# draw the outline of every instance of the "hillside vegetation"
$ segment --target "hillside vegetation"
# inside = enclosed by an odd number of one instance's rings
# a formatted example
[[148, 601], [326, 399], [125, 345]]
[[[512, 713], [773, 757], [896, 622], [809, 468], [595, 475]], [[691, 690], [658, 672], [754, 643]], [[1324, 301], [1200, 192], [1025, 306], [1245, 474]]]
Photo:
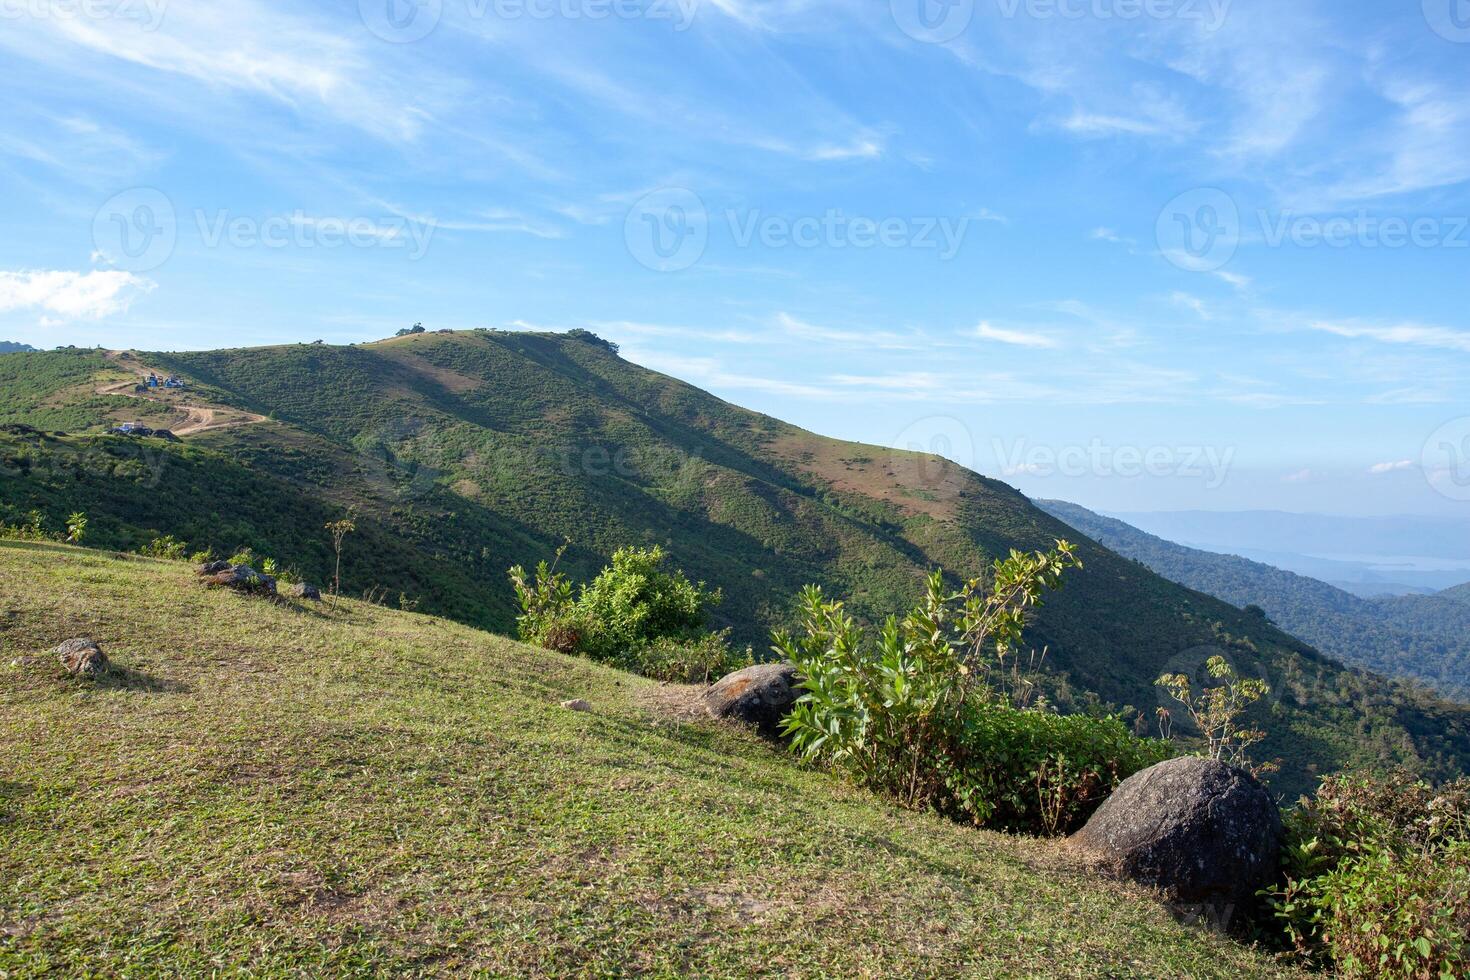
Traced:
[[1470, 701], [1470, 615], [1470, 585], [1431, 596], [1405, 595], [1363, 599], [1323, 582], [1242, 558], [1189, 548], [1153, 536], [1119, 520], [1103, 517], [1076, 505], [1057, 501], [1038, 501], [1040, 507], [1118, 553], [1136, 559], [1164, 577], [1242, 607], [1255, 604], [1284, 629], [1344, 662], [1391, 676], [1412, 678], [1462, 701]]
[[[359, 346], [303, 345], [183, 354], [71, 351], [10, 355], [0, 362], [0, 460], [0, 522], [22, 523], [33, 508], [55, 529], [74, 511], [87, 512], [89, 544], [132, 551], [165, 533], [223, 556], [247, 546], [319, 580], [328, 578], [333, 555], [322, 524], [353, 509], [359, 531], [348, 541], [343, 584], [472, 625], [510, 633], [518, 610], [505, 569], [547, 559], [570, 537], [562, 569], [588, 581], [619, 547], [662, 545], [690, 577], [724, 593], [713, 627], [731, 629], [731, 642], [766, 651], [771, 628], [791, 624], [795, 595], [809, 583], [846, 598], [850, 612], [872, 623], [912, 605], [934, 567], [955, 579], [981, 575], [998, 555], [1047, 549], [1072, 531], [1010, 488], [940, 458], [823, 438], [629, 363], [594, 335], [475, 332], [415, 335]], [[1343, 666], [1229, 604], [1180, 587], [1088, 540], [1078, 547], [1083, 566], [1041, 612], [1025, 641], [1046, 654], [1054, 701], [1072, 712], [1107, 703], [1151, 727], [1160, 673], [1198, 670], [1216, 652], [1272, 682], [1273, 695], [1256, 720], [1272, 735], [1260, 752], [1285, 761], [1273, 787], [1290, 797], [1314, 785], [1314, 774], [1350, 765], [1403, 766], [1436, 777], [1462, 772], [1470, 755], [1470, 712]], [[180, 443], [102, 435], [108, 425], [134, 417], [166, 429], [207, 410], [236, 423], [191, 433]], [[145, 368], [185, 376], [189, 390], [139, 399], [126, 383]]]
[[[202, 588], [186, 565], [43, 544], [0, 543], [0, 975], [469, 975], [767, 975], [1244, 977], [1285, 973], [1251, 950], [1175, 920], [1148, 895], [1076, 871], [1056, 845], [964, 828], [938, 817], [907, 813], [809, 768], [746, 732], [673, 717], [661, 706], [671, 689], [590, 662], [549, 653], [443, 620], [360, 603], [282, 604]], [[74, 634], [95, 637], [113, 658], [115, 673], [94, 682], [66, 678], [47, 649]], [[560, 708], [566, 698], [587, 698], [590, 714]]]

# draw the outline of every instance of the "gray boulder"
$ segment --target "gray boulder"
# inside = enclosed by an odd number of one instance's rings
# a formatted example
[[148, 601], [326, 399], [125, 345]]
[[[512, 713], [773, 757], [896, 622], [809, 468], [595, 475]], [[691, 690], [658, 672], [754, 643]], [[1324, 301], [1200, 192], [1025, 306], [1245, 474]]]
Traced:
[[290, 597], [304, 600], [321, 601], [322, 597], [320, 590], [313, 584], [301, 582], [287, 587], [285, 594]]
[[754, 726], [766, 737], [779, 737], [783, 720], [802, 694], [796, 669], [790, 663], [772, 663], [752, 666], [727, 675], [708, 688], [701, 697], [709, 716], [721, 719], [734, 719]]
[[208, 562], [198, 567], [197, 574], [202, 577], [215, 575], [228, 570], [232, 567], [228, 561], [220, 561]]
[[1234, 908], [1252, 903], [1256, 892], [1272, 884], [1277, 872], [1283, 825], [1275, 802], [1251, 774], [1221, 762], [1195, 757], [1180, 757], [1157, 764], [1124, 780], [1072, 840], [1130, 879], [1160, 889], [1168, 900], [1178, 904], [1202, 905], [1227, 918]]
[[105, 672], [108, 668], [108, 660], [98, 644], [90, 638], [74, 638], [61, 643], [54, 651], [67, 672], [75, 676], [95, 677]]
[[241, 565], [232, 567], [206, 578], [206, 584], [215, 587], [227, 587], [243, 593], [275, 596], [277, 592], [277, 584], [274, 578], [264, 575], [248, 566]]

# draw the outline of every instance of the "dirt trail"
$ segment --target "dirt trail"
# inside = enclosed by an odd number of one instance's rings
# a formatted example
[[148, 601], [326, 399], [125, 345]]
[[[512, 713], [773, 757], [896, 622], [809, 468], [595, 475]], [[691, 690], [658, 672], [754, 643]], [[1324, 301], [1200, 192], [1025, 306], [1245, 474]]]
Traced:
[[171, 425], [169, 431], [180, 437], [220, 429], [261, 423], [267, 421], [265, 416], [238, 410], [199, 406], [156, 397], [147, 392], [137, 392], [136, 387], [150, 374], [150, 369], [131, 359], [125, 364], [120, 352], [112, 351], [105, 356], [122, 369], [132, 371], [136, 378], [107, 384], [96, 389], [98, 394], [123, 396], [156, 403], [185, 416], [184, 423]]

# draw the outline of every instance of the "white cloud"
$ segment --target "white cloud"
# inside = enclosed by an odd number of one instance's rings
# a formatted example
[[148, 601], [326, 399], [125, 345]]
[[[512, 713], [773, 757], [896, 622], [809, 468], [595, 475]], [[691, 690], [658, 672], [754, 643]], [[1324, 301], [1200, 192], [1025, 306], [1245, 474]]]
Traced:
[[1192, 311], [1201, 319], [1207, 321], [1213, 319], [1204, 302], [1197, 297], [1182, 291], [1176, 291], [1171, 294], [1171, 301]]
[[155, 288], [155, 283], [127, 272], [117, 271], [94, 271], [83, 273], [60, 270], [24, 270], [15, 272], [0, 272], [0, 313], [36, 309], [67, 319], [91, 318], [98, 319], [126, 311], [136, 297]]
[[1369, 339], [1383, 343], [1428, 347], [1470, 353], [1470, 333], [1443, 327], [1409, 322], [1394, 324], [1371, 324], [1354, 321], [1327, 321], [1317, 320], [1307, 324], [1309, 329], [1347, 338], [1358, 339]]
[[1313, 478], [1314, 474], [1310, 468], [1305, 468], [1286, 475], [1282, 477], [1282, 482], [1287, 483], [1305, 483], [1309, 481]]
[[1399, 460], [1401, 461], [1386, 462], [1375, 464], [1369, 468], [1368, 472], [1375, 475], [1384, 474], [1397, 471], [1406, 470], [1414, 468], [1416, 464], [1411, 460]]
[[995, 327], [988, 322], [982, 321], [975, 329], [975, 335], [980, 338], [1010, 345], [1032, 348], [1056, 348], [1060, 344], [1053, 338], [1039, 333]]

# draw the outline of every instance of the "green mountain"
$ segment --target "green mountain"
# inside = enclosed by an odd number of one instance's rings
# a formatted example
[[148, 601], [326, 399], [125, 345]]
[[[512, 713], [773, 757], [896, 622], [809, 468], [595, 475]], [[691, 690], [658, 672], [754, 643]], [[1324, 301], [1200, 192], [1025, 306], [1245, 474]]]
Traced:
[[1036, 501], [1039, 507], [1114, 551], [1137, 560], [1164, 577], [1239, 606], [1256, 605], [1284, 629], [1345, 662], [1391, 676], [1416, 679], [1460, 700], [1470, 700], [1470, 585], [1433, 595], [1411, 595], [1362, 598], [1320, 581], [1236, 556], [1198, 550], [1169, 542], [1114, 519], [1062, 501]]
[[1441, 597], [1462, 603], [1470, 603], [1470, 583], [1466, 583], [1449, 589], [1444, 590], [1437, 594]]
[[[565, 335], [479, 331], [417, 335], [358, 346], [305, 345], [181, 354], [79, 351], [19, 354], [0, 363], [0, 492], [0, 520], [19, 523], [34, 508], [55, 528], [75, 509], [91, 516], [89, 544], [130, 551], [165, 532], [226, 555], [245, 545], [320, 579], [331, 569], [331, 550], [321, 525], [353, 507], [360, 529], [347, 543], [344, 587], [494, 630], [511, 631], [515, 610], [505, 568], [549, 556], [566, 537], [573, 541], [564, 565], [587, 577], [621, 544], [664, 543], [687, 573], [725, 591], [719, 623], [762, 650], [770, 628], [788, 621], [795, 591], [812, 581], [848, 598], [855, 614], [877, 621], [913, 601], [925, 570], [939, 565], [954, 575], [976, 576], [1009, 548], [1038, 549], [1074, 532], [1012, 488], [935, 457], [828, 439], [722, 401], [696, 388], [624, 361], [612, 346], [583, 331]], [[1079, 549], [1085, 565], [1043, 609], [1029, 637], [1061, 678], [1055, 691], [1062, 706], [1080, 710], [1095, 696], [1116, 706], [1135, 706], [1148, 725], [1161, 698], [1152, 682], [1161, 672], [1197, 670], [1214, 651], [1271, 680], [1275, 694], [1260, 720], [1273, 734], [1264, 751], [1287, 763], [1275, 785], [1286, 793], [1307, 788], [1312, 772], [1354, 764], [1402, 764], [1437, 776], [1463, 771], [1470, 756], [1470, 713], [1413, 688], [1348, 668], [1229, 604], [1181, 587], [1091, 541]], [[120, 420], [173, 430], [179, 442], [103, 434]], [[188, 388], [138, 392], [138, 381], [150, 371], [179, 374]]]
[[35, 351], [35, 348], [16, 342], [4, 341], [0, 341], [0, 354], [5, 354], [17, 352]]

